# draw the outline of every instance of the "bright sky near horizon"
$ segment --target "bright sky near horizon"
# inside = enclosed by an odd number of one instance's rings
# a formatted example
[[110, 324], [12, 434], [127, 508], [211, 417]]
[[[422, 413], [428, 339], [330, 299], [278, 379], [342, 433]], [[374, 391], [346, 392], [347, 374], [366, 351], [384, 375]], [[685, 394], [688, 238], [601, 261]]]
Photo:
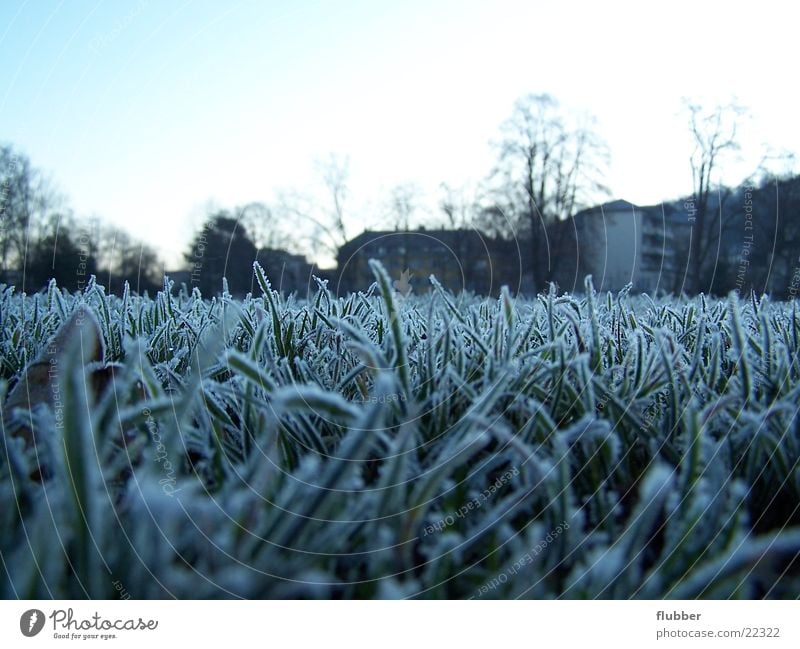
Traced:
[[406, 0], [399, 2], [230, 1], [3, 0], [0, 13], [0, 142], [10, 142], [51, 175], [78, 215], [104, 217], [156, 246], [170, 265], [177, 263], [209, 200], [225, 208], [253, 201], [271, 201], [280, 188], [306, 189], [315, 182], [314, 161], [333, 152], [350, 158], [350, 227], [356, 235], [383, 206], [393, 185], [418, 183], [433, 212], [438, 184], [480, 181], [490, 170], [493, 158], [489, 144], [518, 97], [531, 92], [551, 92], [565, 107], [594, 114], [612, 155], [607, 183], [614, 197], [650, 204], [691, 191], [688, 132], [681, 97], [698, 97], [713, 105], [735, 96], [751, 113], [741, 130], [742, 160], [725, 167], [725, 180], [736, 183], [759, 163], [762, 144], [798, 153], [797, 21], [787, 3], [664, 3]]

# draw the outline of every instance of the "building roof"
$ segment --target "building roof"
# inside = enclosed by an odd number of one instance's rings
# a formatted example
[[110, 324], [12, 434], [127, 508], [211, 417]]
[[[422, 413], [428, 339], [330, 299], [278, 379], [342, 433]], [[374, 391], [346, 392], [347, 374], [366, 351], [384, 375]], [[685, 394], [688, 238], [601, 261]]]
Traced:
[[405, 236], [425, 236], [442, 242], [455, 239], [462, 239], [466, 237], [473, 237], [488, 238], [477, 230], [464, 228], [456, 229], [447, 229], [443, 228], [433, 229], [422, 227], [414, 230], [366, 230], [348, 241], [346, 245], [361, 244], [386, 237]]
[[638, 205], [623, 199], [617, 199], [579, 211], [574, 218], [580, 218], [588, 216], [592, 216], [603, 213], [638, 212], [661, 219], [662, 217], [667, 221], [677, 224], [686, 222], [686, 211], [683, 207], [683, 200], [669, 201], [648, 205]]
[[593, 206], [582, 210], [576, 213], [575, 217], [587, 214], [593, 214], [599, 212], [615, 212], [639, 209], [642, 209], [640, 207], [624, 199], [616, 199], [602, 204]]

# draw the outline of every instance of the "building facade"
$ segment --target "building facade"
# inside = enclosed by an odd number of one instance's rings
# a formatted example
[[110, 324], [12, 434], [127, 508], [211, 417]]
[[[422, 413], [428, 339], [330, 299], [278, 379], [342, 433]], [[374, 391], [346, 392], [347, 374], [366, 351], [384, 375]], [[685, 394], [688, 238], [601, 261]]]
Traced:
[[638, 206], [624, 200], [616, 200], [580, 212], [574, 216], [579, 254], [583, 257], [582, 266], [592, 277], [596, 290], [618, 291], [630, 282], [634, 292], [667, 293], [680, 290], [685, 264], [685, 256], [691, 222], [675, 203], [647, 206]]
[[431, 286], [429, 278], [432, 274], [444, 287], [453, 292], [470, 291], [484, 295], [499, 294], [500, 286], [507, 285], [513, 293], [519, 292], [522, 264], [520, 252], [516, 242], [487, 237], [476, 230], [464, 229], [452, 230], [420, 228], [412, 231], [365, 231], [341, 247], [337, 258], [338, 270], [337, 293], [342, 294], [350, 291], [365, 290], [376, 280], [368, 265], [369, 258], [379, 260], [394, 281], [409, 276], [412, 289], [417, 293], [427, 292]]

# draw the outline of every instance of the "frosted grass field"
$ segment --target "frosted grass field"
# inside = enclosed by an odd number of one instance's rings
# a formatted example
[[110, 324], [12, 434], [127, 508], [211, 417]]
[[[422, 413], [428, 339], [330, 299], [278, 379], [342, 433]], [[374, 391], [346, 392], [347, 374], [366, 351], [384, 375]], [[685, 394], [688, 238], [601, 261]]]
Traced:
[[[800, 320], [795, 305], [759, 299], [651, 299], [646, 296], [595, 294], [588, 279], [586, 295], [487, 299], [447, 294], [434, 282], [430, 295], [397, 295], [386, 272], [375, 264], [376, 283], [365, 292], [337, 299], [321, 283], [306, 301], [280, 296], [256, 266], [257, 294], [238, 301], [225, 294], [209, 301], [168, 284], [154, 299], [109, 296], [93, 281], [81, 295], [51, 287], [27, 298], [1, 287], [3, 439], [0, 471], [2, 594], [4, 598], [218, 598], [222, 597], [419, 598], [795, 598], [800, 590], [800, 437]], [[10, 410], [6, 399], [31, 361], [49, 354], [54, 368], [45, 384], [51, 402]], [[47, 342], [85, 304], [88, 324], [61, 346]], [[90, 335], [96, 319], [105, 352], [92, 360]], [[33, 430], [34, 444], [14, 431]]]

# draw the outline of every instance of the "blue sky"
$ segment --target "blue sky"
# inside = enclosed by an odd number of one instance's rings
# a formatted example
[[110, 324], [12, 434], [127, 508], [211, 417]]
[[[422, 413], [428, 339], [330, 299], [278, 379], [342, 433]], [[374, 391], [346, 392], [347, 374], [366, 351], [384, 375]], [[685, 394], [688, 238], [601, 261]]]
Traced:
[[257, 200], [270, 202], [281, 188], [314, 191], [314, 161], [332, 152], [349, 156], [351, 164], [350, 225], [354, 235], [379, 214], [393, 185], [416, 182], [431, 210], [435, 209], [437, 184], [481, 180], [492, 166], [491, 141], [519, 95], [548, 91], [568, 107], [598, 116], [598, 130], [611, 147], [612, 164], [607, 181], [615, 196], [648, 204], [690, 191], [689, 142], [680, 100], [684, 95], [722, 103], [735, 94], [752, 116], [742, 127], [742, 160], [728, 163], [725, 179], [735, 183], [759, 161], [761, 143], [798, 152], [800, 132], [796, 125], [798, 93], [794, 70], [796, 25], [778, 4], [697, 3], [457, 2], [329, 2], [85, 1], [3, 0], [0, 13], [0, 139], [18, 146], [66, 192], [77, 214], [104, 216], [157, 246], [170, 263], [176, 261], [210, 201], [225, 207]]

